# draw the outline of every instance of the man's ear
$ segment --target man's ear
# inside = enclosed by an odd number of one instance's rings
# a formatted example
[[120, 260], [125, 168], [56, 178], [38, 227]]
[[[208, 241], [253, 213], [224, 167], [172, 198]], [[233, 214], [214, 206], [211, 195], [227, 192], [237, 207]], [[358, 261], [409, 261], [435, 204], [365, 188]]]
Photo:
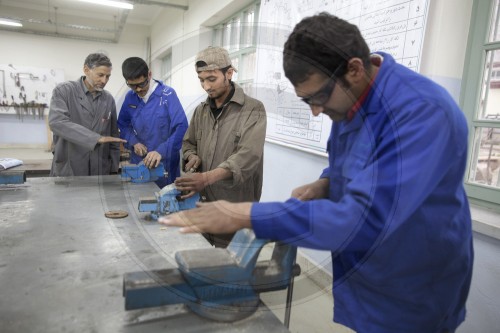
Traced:
[[231, 67], [226, 71], [227, 79], [231, 80], [234, 73], [234, 69]]
[[348, 75], [357, 76], [362, 76], [366, 74], [363, 62], [360, 58], [354, 58], [349, 59], [347, 67], [348, 67], [347, 73]]
[[361, 81], [366, 79], [366, 70], [364, 66], [363, 62], [360, 58], [354, 57], [356, 58], [352, 58], [348, 61], [347, 68], [347, 72], [345, 77], [347, 81], [353, 84], [359, 83]]

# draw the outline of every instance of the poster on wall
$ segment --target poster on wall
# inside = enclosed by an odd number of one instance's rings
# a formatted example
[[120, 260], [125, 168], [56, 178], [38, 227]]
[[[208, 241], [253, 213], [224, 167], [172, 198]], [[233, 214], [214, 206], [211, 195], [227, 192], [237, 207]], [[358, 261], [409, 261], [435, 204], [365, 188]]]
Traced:
[[260, 24], [256, 66], [256, 97], [265, 104], [268, 117], [266, 140], [275, 143], [326, 156], [326, 146], [332, 122], [327, 116], [321, 115], [317, 117], [312, 116], [309, 106], [296, 97], [294, 89], [284, 74], [282, 64], [283, 45], [292, 29], [302, 18], [326, 11], [358, 26], [371, 51], [383, 51], [392, 55], [396, 61], [418, 72], [429, 3], [430, 0], [299, 0], [295, 1], [281, 0], [266, 0], [261, 3], [259, 15]]
[[16, 115], [21, 122], [26, 117], [44, 120], [44, 115], [48, 112], [48, 108], [51, 98], [52, 92], [56, 85], [64, 81], [64, 71], [60, 69], [52, 69], [22, 66], [14, 64], [0, 64], [0, 115], [5, 114]]

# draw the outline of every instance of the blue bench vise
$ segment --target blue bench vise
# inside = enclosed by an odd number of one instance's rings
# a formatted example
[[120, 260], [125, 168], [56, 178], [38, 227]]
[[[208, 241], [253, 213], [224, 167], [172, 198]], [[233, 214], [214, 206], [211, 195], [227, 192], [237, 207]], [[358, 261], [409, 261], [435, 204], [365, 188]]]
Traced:
[[121, 173], [121, 178], [126, 180], [130, 180], [134, 183], [142, 183], [154, 181], [162, 177], [166, 177], [167, 174], [162, 163], [160, 163], [157, 167], [149, 169], [142, 161], [138, 164], [129, 164], [122, 166]]
[[183, 210], [194, 208], [196, 207], [196, 203], [199, 201], [200, 197], [198, 193], [191, 197], [186, 199], [181, 199], [181, 192], [177, 190], [174, 184], [170, 184], [161, 189], [159, 192], [155, 192], [155, 197], [150, 197], [140, 198], [138, 208], [139, 212], [150, 212], [153, 219], [158, 219], [158, 217]]
[[0, 185], [11, 184], [22, 184], [27, 181], [26, 180], [26, 171], [10, 170], [6, 169], [8, 170], [0, 170]]
[[274, 249], [270, 260], [258, 261], [259, 253], [268, 240], [258, 239], [250, 229], [244, 229], [237, 232], [226, 249], [220, 248], [201, 249], [178, 251], [175, 256], [178, 268], [149, 271], [130, 272], [124, 275], [123, 294], [125, 298], [125, 309], [130, 310], [176, 304], [184, 304], [195, 313], [203, 317], [218, 321], [229, 322], [243, 319], [254, 313], [260, 304], [259, 293], [289, 288], [289, 299], [286, 306], [291, 305], [291, 295], [290, 291], [293, 286], [293, 277], [300, 275], [300, 267], [295, 263], [296, 253], [296, 247], [279, 242], [275, 243]]

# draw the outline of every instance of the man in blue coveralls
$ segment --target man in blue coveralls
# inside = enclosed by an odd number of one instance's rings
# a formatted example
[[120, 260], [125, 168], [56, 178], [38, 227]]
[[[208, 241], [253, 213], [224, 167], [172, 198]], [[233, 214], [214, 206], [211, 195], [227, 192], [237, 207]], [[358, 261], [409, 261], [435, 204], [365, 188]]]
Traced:
[[119, 114], [118, 123], [121, 138], [126, 138], [127, 142], [126, 147], [131, 150], [130, 162], [136, 164], [143, 161], [148, 168], [154, 168], [162, 162], [168, 177], [157, 179], [156, 184], [161, 188], [173, 182], [180, 174], [180, 151], [183, 137], [188, 127], [187, 118], [174, 89], [152, 78], [152, 74], [144, 60], [137, 57], [132, 57], [125, 60], [122, 65], [122, 72], [127, 85], [132, 89], [127, 93]]
[[380, 52], [371, 54], [357, 27], [330, 14], [323, 13], [304, 19], [295, 27], [283, 48], [284, 73], [294, 86], [297, 96], [310, 106], [313, 115], [326, 114], [333, 120], [328, 146], [329, 164], [316, 182], [296, 188], [287, 202], [255, 203], [230, 203], [222, 201], [200, 204], [198, 208], [163, 218], [160, 222], [170, 226], [180, 226], [183, 233], [197, 232], [228, 233], [243, 228], [252, 228], [259, 238], [279, 240], [298, 246], [331, 251], [333, 267], [334, 321], [349, 327], [358, 332], [393, 333], [411, 332], [445, 333], [454, 332], [465, 317], [465, 305], [470, 286], [473, 258], [471, 220], [467, 198], [462, 183], [467, 157], [467, 125], [463, 113], [445, 90], [430, 80], [395, 62], [391, 55]]

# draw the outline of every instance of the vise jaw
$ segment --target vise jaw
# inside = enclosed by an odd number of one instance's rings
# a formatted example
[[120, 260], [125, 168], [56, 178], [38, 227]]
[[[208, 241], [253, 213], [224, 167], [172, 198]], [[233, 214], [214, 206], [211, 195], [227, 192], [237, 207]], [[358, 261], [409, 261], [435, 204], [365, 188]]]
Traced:
[[300, 274], [300, 267], [295, 264], [296, 247], [277, 242], [270, 260], [262, 261], [257, 260], [261, 250], [268, 240], [257, 239], [252, 231], [248, 229], [244, 229], [237, 232], [227, 249], [218, 248], [177, 251], [175, 258], [179, 269], [169, 269], [128, 273], [124, 275], [123, 294], [125, 301], [125, 309], [130, 310], [174, 304], [184, 304], [194, 312], [203, 317], [219, 321], [229, 322], [243, 319], [253, 314], [260, 304], [259, 293], [264, 292], [285, 289], [290, 285], [294, 277]]
[[139, 212], [150, 212], [153, 219], [158, 219], [158, 217], [183, 210], [195, 208], [200, 197], [198, 193], [191, 197], [186, 199], [181, 199], [181, 192], [177, 190], [174, 184], [170, 184], [161, 189], [159, 192], [156, 192], [154, 197], [150, 197], [140, 198], [138, 208]]
[[129, 164], [122, 166], [121, 173], [121, 179], [129, 180], [134, 183], [143, 183], [148, 182], [155, 181], [161, 177], [166, 177], [167, 174], [162, 163], [160, 163], [157, 167], [149, 169], [142, 161], [138, 164]]

